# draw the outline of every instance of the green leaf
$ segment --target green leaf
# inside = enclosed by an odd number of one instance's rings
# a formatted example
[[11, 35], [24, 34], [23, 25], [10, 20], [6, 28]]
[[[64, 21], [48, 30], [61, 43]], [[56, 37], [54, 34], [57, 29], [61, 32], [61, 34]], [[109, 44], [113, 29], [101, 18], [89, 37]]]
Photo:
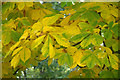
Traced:
[[71, 6], [72, 4], [72, 2], [67, 2], [67, 6]]
[[104, 41], [106, 42], [105, 43], [106, 47], [110, 47], [115, 43], [115, 39], [108, 39]]
[[117, 23], [116, 25], [114, 25], [111, 29], [116, 37], [120, 36], [120, 35], [117, 34], [120, 34], [120, 31], [117, 29], [119, 28]]
[[19, 20], [18, 27], [22, 27], [22, 25], [20, 21]]
[[30, 26], [31, 24], [28, 20], [24, 20], [24, 19], [20, 22], [25, 26]]
[[98, 34], [94, 34], [92, 35], [93, 41], [92, 39], [92, 44], [96, 46], [100, 46], [101, 43], [103, 43], [103, 37]]
[[100, 74], [100, 78], [118, 78], [118, 71], [117, 70], [113, 70], [111, 71], [101, 71]]
[[83, 12], [84, 13], [86, 9], [85, 8], [81, 8], [78, 12], [74, 13], [70, 18], [70, 20], [75, 20], [79, 18], [80, 16], [80, 14], [81, 16]]
[[89, 35], [89, 33], [81, 33], [79, 34], [78, 34], [74, 36], [69, 40], [73, 42], [78, 42], [82, 41], [85, 37]]
[[97, 10], [101, 7], [99, 6], [93, 6], [95, 7], [90, 7], [89, 9], [93, 10]]
[[58, 63], [61, 65], [62, 65], [66, 63], [67, 63], [68, 66], [71, 66], [73, 62], [73, 60], [72, 56], [71, 56], [67, 53], [61, 53], [61, 55], [58, 59]]
[[112, 20], [108, 25], [109, 28], [111, 29], [114, 23], [113, 22]]
[[6, 31], [2, 32], [2, 42], [4, 45], [8, 44], [11, 40], [11, 32], [9, 31]]
[[70, 19], [70, 20], [74, 20], [78, 19], [78, 17], [82, 14], [79, 12], [77, 12], [71, 16]]
[[103, 29], [102, 32], [105, 38], [107, 39], [111, 39], [112, 37], [112, 32], [108, 29]]
[[73, 60], [72, 56], [70, 56], [67, 52], [66, 55], [65, 60], [68, 66], [71, 66], [73, 62]]
[[89, 23], [92, 24], [100, 19], [100, 18], [99, 14], [93, 11], [89, 10], [85, 12], [81, 17], [81, 19], [88, 20]]
[[17, 41], [15, 42], [19, 41], [19, 37], [20, 38], [22, 34], [15, 31], [11, 31], [11, 33], [12, 37], [11, 35], [12, 40]]
[[66, 2], [61, 2], [61, 7], [64, 7], [66, 4]]

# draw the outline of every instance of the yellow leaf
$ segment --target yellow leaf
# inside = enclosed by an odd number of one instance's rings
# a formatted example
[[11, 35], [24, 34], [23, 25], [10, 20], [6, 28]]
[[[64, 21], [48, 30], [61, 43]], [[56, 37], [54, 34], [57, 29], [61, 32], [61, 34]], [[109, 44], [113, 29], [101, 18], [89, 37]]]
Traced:
[[27, 38], [29, 33], [27, 32], [30, 30], [25, 30], [23, 35], [21, 36], [19, 40], [24, 39], [26, 39]]
[[68, 25], [68, 23], [70, 19], [71, 16], [66, 16], [68, 17], [64, 17], [66, 18], [62, 20], [60, 24], [62, 26]]
[[104, 48], [108, 54], [112, 54], [112, 52], [110, 48], [106, 47], [104, 47]]
[[52, 14], [52, 12], [46, 9], [42, 9], [44, 13], [45, 12], [47, 14]]
[[47, 57], [42, 56], [44, 55], [39, 55], [39, 60], [45, 60]]
[[39, 21], [33, 25], [32, 28], [32, 32], [35, 33], [39, 31], [41, 31], [42, 27], [41, 21], [40, 23]]
[[19, 2], [18, 4], [18, 8], [19, 10], [23, 10], [25, 6], [25, 3], [23, 2]]
[[23, 47], [18, 47], [20, 48], [15, 49], [12, 55], [13, 56], [17, 54]]
[[60, 11], [60, 13], [68, 15], [69, 14], [74, 14], [76, 11], [73, 9], [68, 10]]
[[53, 24], [59, 19], [61, 15], [59, 14], [56, 15], [51, 17], [47, 17], [42, 20], [42, 24], [45, 26], [47, 26], [48, 24], [48, 26]]
[[31, 18], [34, 20], [38, 20], [39, 19], [41, 15], [40, 14], [40, 10], [32, 10], [31, 13]]
[[25, 2], [25, 5], [28, 7], [33, 7], [33, 2]]
[[20, 43], [20, 41], [17, 42], [17, 43], [13, 45], [10, 49], [10, 51], [13, 51]]
[[44, 26], [43, 31], [44, 33], [48, 31], [55, 31], [55, 28], [50, 26]]
[[77, 64], [76, 62], [71, 65], [73, 66], [70, 66], [70, 69], [74, 68], [78, 65]]
[[53, 46], [49, 40], [49, 52], [50, 58], [53, 58], [55, 55], [55, 51], [53, 47]]
[[5, 56], [4, 58], [6, 58], [10, 53], [11, 55], [11, 53], [20, 43], [20, 41], [18, 42], [11, 47], [9, 51]]
[[78, 65], [83, 67], [87, 65], [83, 64], [81, 64], [80, 61], [83, 56], [82, 50], [77, 50], [75, 54], [73, 56], [73, 62], [76, 62]]
[[45, 36], [44, 34], [43, 36], [41, 36], [32, 42], [31, 47], [33, 49], [39, 46], [43, 40]]
[[31, 52], [29, 48], [24, 47], [19, 53], [20, 55], [21, 60], [25, 63], [31, 56]]
[[15, 68], [18, 64], [20, 59], [20, 55], [18, 54], [14, 57], [13, 58], [11, 62], [11, 66], [13, 66]]
[[67, 26], [64, 26], [64, 31], [66, 34], [71, 36], [71, 37], [76, 35], [79, 34], [80, 34], [80, 30], [78, 26], [74, 25], [75, 26], [71, 25], [73, 26], [69, 25], [65, 25]]

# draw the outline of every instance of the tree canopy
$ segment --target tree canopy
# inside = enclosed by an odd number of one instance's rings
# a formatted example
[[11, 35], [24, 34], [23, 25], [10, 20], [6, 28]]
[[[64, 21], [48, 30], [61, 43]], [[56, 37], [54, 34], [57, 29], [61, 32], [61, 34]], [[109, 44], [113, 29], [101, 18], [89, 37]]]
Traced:
[[68, 76], [70, 78], [118, 78], [119, 66], [118, 68], [119, 62], [119, 57], [118, 59], [120, 49], [120, 45], [119, 47], [118, 44], [120, 41], [119, 36], [120, 38], [120, 33], [118, 25], [118, 23], [120, 19], [118, 16], [118, 2], [84, 2], [79, 3], [75, 1], [73, 6], [72, 2], [60, 2], [58, 6], [57, 2], [55, 7], [52, 2], [50, 3], [46, 2], [41, 4], [42, 3], [36, 2], [3, 2], [2, 5], [2, 77], [5, 78], [15, 78], [19, 75], [20, 71], [24, 71], [25, 69], [30, 67], [30, 64], [37, 66], [39, 61], [40, 62], [47, 59], [48, 59], [48, 65], [50, 65], [51, 64], [53, 60], [57, 60], [59, 66], [63, 65], [67, 65], [71, 69], [76, 68], [76, 70], [71, 72]]

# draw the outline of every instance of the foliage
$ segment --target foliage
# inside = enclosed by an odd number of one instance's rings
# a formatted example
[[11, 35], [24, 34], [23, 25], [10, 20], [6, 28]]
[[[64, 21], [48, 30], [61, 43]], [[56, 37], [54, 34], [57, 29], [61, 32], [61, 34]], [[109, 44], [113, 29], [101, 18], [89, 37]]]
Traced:
[[[47, 64], [48, 62], [48, 60], [44, 60], [40, 62], [39, 61], [38, 66], [34, 67], [32, 65], [32, 67], [27, 69], [26, 72], [26, 77], [29, 78], [66, 78], [67, 76], [70, 72], [69, 68], [67, 66], [63, 65], [64, 66], [59, 66], [56, 60], [52, 60], [54, 61], [49, 65]], [[21, 78], [24, 78], [24, 75], [21, 75]]]
[[[61, 9], [61, 8], [57, 10], [53, 9], [52, 3], [47, 3], [41, 4], [37, 2], [4, 2], [2, 5], [2, 22], [2, 44], [3, 64], [2, 62], [3, 70], [3, 74], [2, 72], [3, 77], [11, 77], [13, 78], [20, 74], [20, 71], [24, 71], [25, 69], [30, 67], [30, 63], [31, 64], [35, 66], [39, 65], [37, 63], [46, 59], [48, 59], [48, 64], [50, 65], [51, 64], [53, 59], [57, 60], [59, 65], [68, 65], [71, 69], [76, 67], [77, 66], [81, 68], [75, 71], [71, 72], [68, 77], [71, 78], [75, 77], [84, 78], [109, 78], [110, 75], [112, 75], [111, 78], [118, 78], [117, 73], [119, 70], [118, 68], [119, 60], [117, 56], [119, 56], [119, 53], [120, 47], [118, 47], [119, 39], [120, 35], [117, 35], [120, 33], [118, 25], [119, 20], [118, 13], [118, 3], [109, 3], [111, 2], [105, 3], [104, 2], [98, 3], [93, 2], [91, 3], [78, 3], [76, 2], [74, 6], [70, 3], [60, 3], [60, 5], [58, 5], [65, 9]], [[61, 11], [58, 10], [63, 10]]]

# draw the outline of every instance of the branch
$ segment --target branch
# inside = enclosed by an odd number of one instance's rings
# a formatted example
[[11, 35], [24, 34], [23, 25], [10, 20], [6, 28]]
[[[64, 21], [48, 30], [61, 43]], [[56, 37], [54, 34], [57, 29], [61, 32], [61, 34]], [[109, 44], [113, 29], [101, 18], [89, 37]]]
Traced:
[[19, 68], [13, 73], [13, 75], [17, 75], [15, 74], [21, 69]]

